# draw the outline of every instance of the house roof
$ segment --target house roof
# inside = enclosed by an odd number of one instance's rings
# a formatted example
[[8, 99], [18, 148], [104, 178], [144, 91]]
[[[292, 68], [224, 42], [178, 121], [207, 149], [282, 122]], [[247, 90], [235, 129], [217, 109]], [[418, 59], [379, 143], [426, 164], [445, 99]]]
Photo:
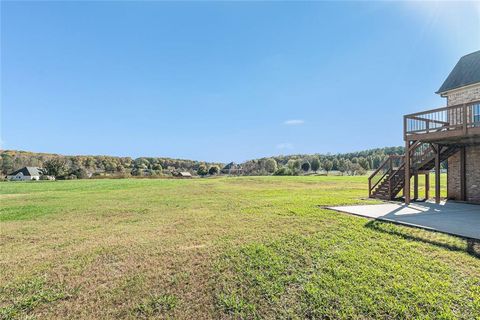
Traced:
[[448, 91], [465, 86], [477, 83], [480, 83], [480, 51], [477, 51], [461, 57], [449, 75], [440, 88], [436, 93], [441, 94]]
[[226, 170], [234, 168], [236, 165], [234, 162], [232, 162], [228, 163], [227, 165], [225, 165], [223, 169]]
[[41, 174], [41, 168], [37, 167], [24, 167], [20, 169], [13, 172], [7, 175], [16, 175], [21, 172], [24, 176], [40, 176]]
[[179, 175], [185, 177], [190, 177], [192, 176], [190, 172], [179, 172]]

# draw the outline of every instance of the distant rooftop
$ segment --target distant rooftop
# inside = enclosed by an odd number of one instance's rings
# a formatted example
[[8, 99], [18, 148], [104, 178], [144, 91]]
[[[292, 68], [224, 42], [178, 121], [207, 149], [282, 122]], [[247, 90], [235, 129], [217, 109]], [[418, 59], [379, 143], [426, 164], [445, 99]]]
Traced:
[[449, 75], [440, 88], [436, 93], [441, 94], [445, 92], [465, 86], [477, 83], [480, 83], [480, 51], [476, 51], [460, 58], [454, 68]]
[[37, 167], [24, 167], [20, 169], [13, 172], [14, 173], [7, 174], [13, 176], [18, 174], [18, 173], [22, 172], [24, 176], [40, 176], [41, 174], [41, 169]]

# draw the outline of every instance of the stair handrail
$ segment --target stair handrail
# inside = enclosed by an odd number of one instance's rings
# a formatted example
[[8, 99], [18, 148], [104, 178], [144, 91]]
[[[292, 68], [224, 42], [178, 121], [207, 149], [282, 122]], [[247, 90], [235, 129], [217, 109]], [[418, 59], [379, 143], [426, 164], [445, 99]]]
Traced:
[[385, 159], [374, 172], [370, 175], [368, 179], [369, 187], [369, 197], [371, 197], [373, 189], [377, 186], [379, 182], [383, 180], [384, 176], [387, 174], [388, 170], [384, 172], [380, 179], [378, 179], [372, 186], [372, 181], [375, 176], [388, 164], [389, 164], [389, 159]]
[[405, 167], [405, 162], [403, 158], [402, 161], [400, 165], [389, 177], [389, 186], [390, 196], [393, 190], [395, 189], [402, 180], [403, 179], [399, 179], [396, 181], [394, 181], [394, 184], [392, 188], [392, 181], [394, 177], [396, 177], [399, 172]]
[[413, 155], [412, 158], [412, 165], [413, 169], [417, 169], [420, 168], [431, 160], [432, 157], [434, 157], [434, 154], [429, 157], [427, 157], [427, 154], [435, 151], [430, 147], [432, 146], [428, 146], [420, 155]]
[[[405, 156], [401, 155], [389, 155], [379, 166], [369, 177], [368, 179], [369, 187], [369, 197], [371, 197], [372, 193], [372, 192], [375, 188], [393, 168], [393, 159], [403, 158]], [[382, 175], [381, 176], [377, 181], [372, 184], [372, 180], [378, 175], [381, 170], [384, 170]], [[387, 166], [388, 164], [388, 168], [384, 168]]]

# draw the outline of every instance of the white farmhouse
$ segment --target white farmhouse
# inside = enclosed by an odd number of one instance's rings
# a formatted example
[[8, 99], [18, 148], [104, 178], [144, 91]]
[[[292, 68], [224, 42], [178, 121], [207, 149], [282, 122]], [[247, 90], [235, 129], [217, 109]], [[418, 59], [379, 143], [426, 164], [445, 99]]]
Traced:
[[7, 179], [13, 181], [24, 181], [35, 180], [39, 180], [41, 175], [41, 169], [37, 167], [24, 167], [20, 169], [7, 175]]

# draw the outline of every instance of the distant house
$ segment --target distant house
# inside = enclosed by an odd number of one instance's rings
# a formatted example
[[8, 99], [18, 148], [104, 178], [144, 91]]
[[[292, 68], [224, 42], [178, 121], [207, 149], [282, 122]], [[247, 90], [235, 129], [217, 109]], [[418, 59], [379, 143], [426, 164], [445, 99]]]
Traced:
[[23, 181], [36, 180], [40, 180], [40, 176], [42, 175], [42, 169], [37, 167], [24, 167], [20, 169], [9, 174], [7, 174], [7, 179], [13, 181]]
[[192, 178], [192, 176], [190, 172], [177, 172], [173, 174], [175, 175], [174, 176], [181, 178]]
[[224, 166], [224, 168], [221, 169], [221, 173], [226, 174], [241, 174], [242, 170], [241, 166], [233, 162], [231, 162]]

